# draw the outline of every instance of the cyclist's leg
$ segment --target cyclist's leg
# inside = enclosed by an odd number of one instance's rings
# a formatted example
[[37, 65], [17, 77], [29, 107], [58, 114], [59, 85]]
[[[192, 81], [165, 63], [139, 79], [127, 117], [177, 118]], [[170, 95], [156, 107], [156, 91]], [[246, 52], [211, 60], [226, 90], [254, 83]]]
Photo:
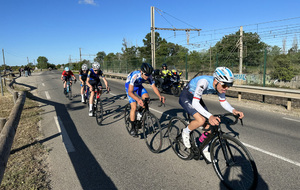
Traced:
[[[130, 112], [130, 119], [131, 127], [130, 134], [135, 137], [137, 137], [138, 130], [136, 126], [136, 114], [137, 104], [136, 100], [135, 100], [131, 97], [128, 95], [128, 85], [125, 85], [125, 88], [127, 96], [128, 99], [131, 107]], [[139, 89], [138, 87], [134, 87], [133, 93], [138, 91]]]
[[89, 80], [89, 83], [92, 87], [92, 89], [90, 89], [90, 93], [89, 104], [89, 115], [92, 115], [93, 106], [93, 102], [95, 93], [94, 91], [95, 87], [95, 81], [93, 80]]

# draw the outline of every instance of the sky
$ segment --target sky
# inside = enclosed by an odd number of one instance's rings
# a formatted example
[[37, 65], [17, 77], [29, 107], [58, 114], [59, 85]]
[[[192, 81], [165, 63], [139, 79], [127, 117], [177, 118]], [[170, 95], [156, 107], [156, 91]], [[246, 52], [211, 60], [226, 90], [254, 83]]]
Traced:
[[81, 47], [82, 59], [92, 60], [98, 52], [103, 51], [107, 54], [121, 52], [122, 44], [124, 38], [129, 46], [143, 46], [143, 40], [150, 31], [151, 23], [151, 6], [155, 6], [155, 27], [161, 28], [194, 29], [201, 29], [200, 33], [190, 31], [189, 44], [187, 44], [187, 35], [185, 31], [171, 31], [155, 30], [169, 42], [175, 43], [188, 48], [192, 51], [203, 51], [214, 45], [225, 35], [236, 33], [242, 25], [245, 32], [256, 32], [261, 35], [261, 39], [271, 45], [283, 46], [283, 38], [286, 42], [286, 46], [290, 47], [295, 39], [300, 40], [300, 0], [254, 0], [248, 1], [232, 0], [135, 0], [0, 0], [0, 65], [4, 64], [3, 57], [3, 50], [6, 66], [25, 65], [29, 62], [36, 63], [39, 56], [45, 56], [51, 64], [66, 64], [70, 61], [75, 62], [80, 60], [79, 50]]

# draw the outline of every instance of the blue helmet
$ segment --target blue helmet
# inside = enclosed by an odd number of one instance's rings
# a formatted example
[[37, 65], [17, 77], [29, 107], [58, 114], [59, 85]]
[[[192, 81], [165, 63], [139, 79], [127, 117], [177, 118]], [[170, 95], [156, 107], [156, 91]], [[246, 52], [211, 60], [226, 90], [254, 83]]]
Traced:
[[232, 85], [234, 80], [234, 76], [231, 70], [226, 67], [217, 67], [213, 74], [214, 78], [218, 80], [220, 82], [222, 82], [230, 85], [230, 84]]
[[65, 67], [65, 71], [68, 72], [66, 71], [70, 71], [69, 67]]

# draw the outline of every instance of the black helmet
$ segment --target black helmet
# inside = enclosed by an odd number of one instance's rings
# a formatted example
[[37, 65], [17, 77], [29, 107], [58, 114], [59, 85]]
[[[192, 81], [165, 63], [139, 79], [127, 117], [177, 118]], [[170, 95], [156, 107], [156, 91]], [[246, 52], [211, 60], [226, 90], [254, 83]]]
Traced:
[[167, 67], [167, 64], [165, 62], [163, 65], [162, 63], [162, 68], [165, 67]]
[[146, 63], [142, 63], [141, 70], [146, 76], [150, 76], [152, 74], [153, 70], [153, 68], [150, 64]]

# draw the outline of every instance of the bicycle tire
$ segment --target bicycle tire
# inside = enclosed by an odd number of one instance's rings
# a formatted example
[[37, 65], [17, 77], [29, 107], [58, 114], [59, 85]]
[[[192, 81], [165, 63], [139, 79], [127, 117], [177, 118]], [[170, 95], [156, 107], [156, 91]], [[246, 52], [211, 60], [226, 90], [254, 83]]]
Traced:
[[147, 146], [151, 152], [155, 153], [159, 153], [162, 147], [162, 143], [163, 137], [160, 123], [158, 119], [155, 115], [148, 111], [146, 111], [143, 115], [142, 120], [143, 136]]
[[[189, 160], [193, 157], [193, 153], [191, 149], [185, 147], [185, 146], [183, 143], [181, 136], [182, 130], [188, 126], [188, 125], [185, 120], [182, 119], [176, 116], [174, 117], [172, 117], [170, 121], [169, 120], [167, 135], [171, 146], [176, 155], [181, 159], [185, 160]], [[195, 137], [193, 135], [191, 132], [191, 139]]]
[[96, 121], [98, 125], [101, 125], [103, 120], [103, 105], [101, 100], [100, 97], [97, 101], [96, 112]]
[[[258, 174], [256, 165], [253, 158], [250, 153], [244, 145], [237, 139], [229, 135], [223, 134], [222, 141], [222, 146], [218, 137], [214, 138], [211, 144], [210, 150], [212, 165], [217, 175], [223, 184], [229, 189], [240, 189], [251, 190], [256, 188], [258, 179]], [[229, 158], [227, 163], [224, 155], [227, 154]], [[224, 148], [225, 154], [222, 148]]]
[[127, 130], [127, 131], [130, 135], [131, 126], [130, 121], [130, 111], [131, 107], [129, 102], [128, 104], [125, 105], [124, 114], [125, 126]]
[[69, 87], [68, 97], [70, 99], [68, 100], [72, 100], [72, 94], [71, 87]]

